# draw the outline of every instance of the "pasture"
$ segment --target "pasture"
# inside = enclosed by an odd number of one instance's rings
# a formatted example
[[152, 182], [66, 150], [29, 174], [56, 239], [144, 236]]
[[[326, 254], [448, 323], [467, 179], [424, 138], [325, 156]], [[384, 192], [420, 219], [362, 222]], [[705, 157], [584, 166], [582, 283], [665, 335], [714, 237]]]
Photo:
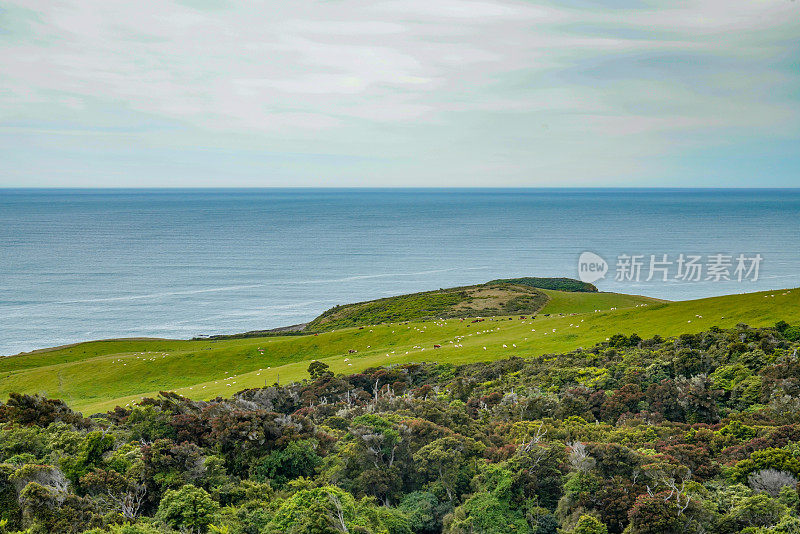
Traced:
[[800, 325], [800, 289], [772, 291], [666, 303], [639, 297], [598, 293], [555, 293], [536, 319], [521, 319], [519, 315], [494, 317], [476, 323], [472, 318], [417, 321], [363, 326], [298, 336], [193, 341], [145, 339], [95, 341], [0, 358], [0, 398], [6, 398], [9, 392], [39, 393], [64, 400], [85, 414], [114, 409], [166, 389], [196, 400], [228, 395], [243, 389], [306, 379], [306, 369], [312, 360], [324, 361], [337, 373], [356, 373], [370, 367], [422, 361], [434, 361], [453, 364], [564, 352], [601, 342], [615, 333], [670, 336], [707, 330], [710, 326], [732, 327], [741, 322], [754, 326], [770, 326], [780, 320]]

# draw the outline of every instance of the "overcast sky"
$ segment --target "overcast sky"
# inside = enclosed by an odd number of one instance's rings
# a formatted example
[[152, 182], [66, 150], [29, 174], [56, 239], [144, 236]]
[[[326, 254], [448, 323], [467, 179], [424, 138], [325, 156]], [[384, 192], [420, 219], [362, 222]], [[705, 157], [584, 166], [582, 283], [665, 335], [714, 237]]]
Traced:
[[414, 0], [229, 2], [216, 0], [118, 2], [105, 0], [6, 0], [0, 3], [0, 186], [800, 186], [800, 0], [633, 0], [534, 2], [495, 0]]

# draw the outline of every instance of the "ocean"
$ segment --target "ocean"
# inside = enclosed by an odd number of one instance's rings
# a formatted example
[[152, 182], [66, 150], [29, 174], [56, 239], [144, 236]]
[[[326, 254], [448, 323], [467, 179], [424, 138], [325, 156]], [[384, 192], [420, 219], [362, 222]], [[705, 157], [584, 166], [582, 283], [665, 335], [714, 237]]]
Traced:
[[[297, 189], [61, 190], [0, 189], [0, 355], [86, 340], [138, 336], [179, 338], [271, 328], [307, 321], [336, 304], [517, 276], [578, 276], [578, 256], [589, 250], [608, 261], [608, 275], [595, 283], [602, 290], [642, 294], [672, 300], [800, 286], [800, 190], [525, 189]], [[738, 281], [732, 267], [730, 280], [680, 280], [672, 276], [645, 281], [651, 254], [662, 260], [675, 261], [680, 254], [707, 257], [718, 254], [751, 259], [760, 254], [759, 273]], [[643, 256], [642, 277], [616, 280], [615, 270], [622, 254]]]

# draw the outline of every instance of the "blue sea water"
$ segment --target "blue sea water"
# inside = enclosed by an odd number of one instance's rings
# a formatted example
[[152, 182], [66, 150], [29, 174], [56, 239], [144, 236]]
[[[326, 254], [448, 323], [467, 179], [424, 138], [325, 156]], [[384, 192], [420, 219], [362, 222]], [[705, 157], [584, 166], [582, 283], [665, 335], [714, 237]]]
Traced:
[[[232, 333], [305, 322], [335, 304], [522, 275], [576, 277], [579, 253], [592, 250], [610, 262], [610, 273], [596, 284], [601, 290], [638, 293], [672, 300], [800, 286], [800, 190], [438, 189], [382, 189], [0, 190], [0, 355], [89, 339], [132, 336], [189, 337], [201, 334]], [[619, 254], [669, 255], [672, 260], [679, 254], [763, 255], [758, 281], [643, 282], [614, 280], [614, 264]]]

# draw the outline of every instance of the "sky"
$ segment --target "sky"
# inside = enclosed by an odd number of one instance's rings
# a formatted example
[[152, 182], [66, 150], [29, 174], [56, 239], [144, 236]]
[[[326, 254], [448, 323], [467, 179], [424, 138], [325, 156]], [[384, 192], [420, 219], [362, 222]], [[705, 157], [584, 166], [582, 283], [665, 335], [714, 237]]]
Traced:
[[235, 2], [204, 0], [122, 2], [111, 0], [0, 1], [0, 187], [110, 187], [472, 186], [800, 187], [800, 0], [536, 1], [486, 0], [361, 0]]

